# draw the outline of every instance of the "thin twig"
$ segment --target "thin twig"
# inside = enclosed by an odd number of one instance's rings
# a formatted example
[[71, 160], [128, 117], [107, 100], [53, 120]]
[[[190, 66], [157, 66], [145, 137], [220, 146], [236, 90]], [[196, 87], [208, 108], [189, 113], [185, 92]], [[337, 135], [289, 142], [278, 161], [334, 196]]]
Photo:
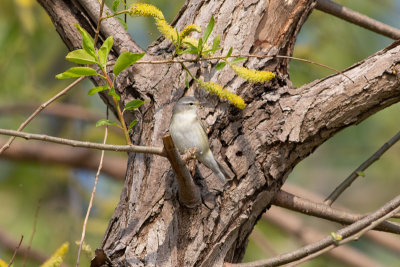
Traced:
[[391, 147], [398, 141], [400, 140], [400, 131], [395, 135], [381, 147], [369, 158], [364, 162], [354, 171], [337, 187], [335, 189], [325, 200], [324, 202], [325, 204], [330, 206], [356, 179], [356, 178], [361, 175], [358, 175], [365, 170], [373, 163], [377, 160]]
[[12, 264], [16, 256], [17, 252], [21, 245], [24, 237], [25, 236], [21, 235], [21, 238], [16, 248], [15, 249], [11, 259], [10, 260], [8, 264], [8, 267], [10, 267]]
[[[308, 63], [316, 65], [322, 67], [326, 68], [344, 76], [348, 79], [354, 83], [354, 81], [342, 71], [336, 69], [321, 63], [316, 62], [306, 59], [291, 56], [277, 55], [263, 55], [245, 54], [243, 55], [239, 54], [235, 54], [228, 57], [233, 58], [241, 57], [256, 58], [262, 59], [267, 58], [280, 58], [291, 59]], [[226, 59], [226, 56], [215, 56], [211, 57], [207, 57], [188, 59], [177, 59], [155, 60], [139, 60], [134, 64], [180, 64], [188, 62], [195, 62], [204, 61], [217, 60]]]
[[[273, 207], [262, 215], [262, 220], [271, 224], [298, 240], [302, 246], [319, 240], [325, 237], [326, 234], [316, 230], [312, 225], [310, 225], [294, 214], [282, 208], [277, 207]], [[337, 265], [342, 265], [358, 267], [375, 267], [382, 266], [368, 255], [350, 246], [341, 246], [327, 253], [326, 256], [333, 258], [342, 263]], [[250, 236], [250, 239], [253, 235], [253, 232]], [[365, 235], [366, 236], [372, 232], [370, 232]]]
[[385, 36], [391, 38], [395, 40], [400, 39], [400, 30], [371, 18], [363, 14], [361, 14], [346, 7], [340, 5], [332, 1], [328, 0], [317, 0], [317, 4], [316, 4], [315, 8], [319, 10], [330, 14], [357, 25]]
[[26, 252], [25, 251], [24, 256], [23, 265], [21, 266], [25, 266], [28, 255], [30, 251], [33, 239], [34, 236], [36, 232], [37, 220], [40, 207], [40, 199], [37, 204], [36, 211], [35, 211], [33, 227]]
[[[34, 120], [33, 119], [36, 115], [50, 104], [65, 94], [77, 84], [82, 81], [85, 77], [80, 77], [68, 86], [53, 97], [43, 104], [36, 109], [35, 112], [30, 115], [29, 118], [20, 125], [17, 131], [22, 131], [30, 121]], [[15, 138], [15, 136], [12, 136], [8, 141], [0, 150], [0, 154], [1, 154], [7, 149], [8, 149]]]
[[[97, 25], [95, 33], [94, 42], [94, 46], [96, 46], [96, 45], [100, 31], [101, 21], [103, 20], [99, 19], [97, 23]], [[103, 13], [104, 7], [104, 0], [102, 0], [100, 6], [100, 13], [99, 17], [101, 18]]]
[[132, 152], [148, 154], [153, 154], [161, 156], [166, 157], [163, 147], [138, 146], [134, 145], [112, 145], [97, 143], [81, 141], [67, 139], [45, 135], [40, 134], [36, 134], [21, 132], [13, 130], [3, 129], [0, 128], [0, 134], [12, 136], [19, 137], [26, 139], [38, 140], [67, 145], [75, 147], [81, 147], [102, 150], [116, 151], [125, 152]]
[[[272, 204], [278, 206], [295, 211], [299, 212], [304, 214], [313, 216], [342, 224], [351, 224], [358, 220], [360, 220], [367, 215], [355, 214], [337, 209], [332, 208], [326, 204], [314, 202], [310, 200], [300, 197], [296, 196], [282, 190], [277, 192], [273, 200], [272, 199]], [[387, 221], [378, 226], [375, 230], [393, 233], [400, 234], [400, 225], [393, 222]]]
[[[77, 267], [79, 266], [80, 255], [81, 253], [86, 231], [86, 228], [89, 216], [93, 203], [94, 196], [95, 194], [99, 176], [102, 168], [104, 157], [104, 150], [101, 151], [101, 156], [100, 161], [97, 172], [95, 178], [95, 180], [88, 207], [85, 219], [84, 220], [81, 238], [80, 241], [78, 252], [76, 266]], [[108, 133], [108, 128], [106, 125], [103, 144], [105, 144], [107, 139]], [[108, 118], [108, 113], [107, 116]]]
[[337, 243], [332, 244], [325, 248], [315, 252], [297, 261], [292, 263], [290, 266], [296, 266], [309, 260], [325, 253], [337, 247], [347, 243], [351, 241], [355, 241], [357, 240], [364, 234], [378, 225], [382, 222], [390, 218], [391, 217], [400, 210], [400, 206], [399, 206], [394, 210], [393, 210], [380, 218], [374, 221], [368, 226], [367, 226], [359, 231], [360, 232], [355, 233], [344, 239], [336, 242]]
[[[9, 231], [0, 228], [0, 246], [4, 249], [13, 252], [14, 250], [18, 245], [19, 240], [14, 239], [13, 237], [9, 235]], [[45, 261], [49, 258], [49, 256], [44, 254], [43, 253], [32, 248], [28, 251], [26, 246], [22, 245], [21, 245], [18, 250], [21, 255], [27, 254], [29, 259], [39, 263], [43, 263]]]
[[[342, 240], [347, 242], [348, 237], [352, 240], [360, 236], [357, 234], [362, 234], [366, 231], [375, 227], [383, 221], [400, 211], [400, 195], [398, 195], [373, 213], [361, 219], [354, 223], [335, 232], [335, 236], [342, 237]], [[225, 264], [226, 266], [247, 267], [270, 266], [278, 266], [296, 261], [306, 257], [328, 247], [331, 249], [337, 246], [342, 241], [335, 240], [329, 235], [319, 241], [303, 247], [294, 251], [271, 258], [247, 263], [237, 264]]]

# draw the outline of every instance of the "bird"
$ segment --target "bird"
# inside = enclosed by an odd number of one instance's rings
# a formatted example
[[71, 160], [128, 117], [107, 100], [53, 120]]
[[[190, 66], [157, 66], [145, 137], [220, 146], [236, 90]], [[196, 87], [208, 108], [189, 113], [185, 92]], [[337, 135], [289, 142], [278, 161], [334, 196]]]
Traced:
[[171, 119], [169, 129], [170, 134], [175, 145], [182, 154], [193, 149], [195, 149], [194, 155], [200, 162], [213, 171], [213, 172], [223, 184], [225, 181], [225, 176], [229, 177], [228, 173], [224, 167], [214, 157], [209, 147], [208, 137], [201, 121], [198, 117], [198, 111], [201, 103], [193, 96], [184, 96], [174, 105]]

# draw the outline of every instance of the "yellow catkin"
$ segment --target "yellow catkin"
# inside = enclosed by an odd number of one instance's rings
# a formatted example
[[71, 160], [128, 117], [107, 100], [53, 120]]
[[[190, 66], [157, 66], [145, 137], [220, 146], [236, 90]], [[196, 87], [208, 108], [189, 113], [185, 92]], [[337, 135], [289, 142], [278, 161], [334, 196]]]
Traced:
[[176, 32], [164, 19], [160, 19], [156, 18], [155, 17], [156, 25], [161, 34], [167, 39], [173, 42], [176, 42]]
[[240, 109], [244, 109], [246, 106], [243, 99], [239, 96], [229, 90], [218, 84], [211, 82], [205, 82], [201, 80], [199, 80], [200, 85], [209, 92], [218, 96], [219, 98], [226, 99], [229, 101], [235, 106]]
[[[163, 14], [159, 9], [152, 5], [148, 4], [141, 3], [137, 3], [131, 5], [129, 12], [131, 16], [137, 15], [138, 16], [150, 16], [154, 18], [158, 29], [163, 36], [174, 43], [178, 42], [177, 41], [176, 31], [166, 21]], [[197, 47], [198, 45], [198, 40], [187, 36], [190, 32], [195, 31], [201, 31], [199, 26], [193, 24], [189, 24], [180, 35], [184, 37], [182, 41], [182, 47], [189, 47], [184, 43], [189, 43]], [[208, 45], [204, 45], [204, 49], [209, 49]]]
[[237, 75], [250, 82], [255, 83], [261, 83], [266, 82], [274, 78], [275, 74], [271, 72], [267, 71], [262, 71], [254, 70], [243, 67], [230, 64], [230, 65]]
[[69, 243], [67, 241], [60, 246], [52, 256], [41, 265], [39, 266], [42, 267], [56, 267], [60, 266], [63, 260], [64, 255], [68, 252], [69, 247]]
[[131, 16], [135, 15], [142, 16], [149, 16], [162, 20], [164, 20], [164, 16], [162, 12], [157, 8], [153, 5], [141, 3], [134, 3], [136, 4], [132, 4], [129, 10]]
[[0, 267], [8, 267], [8, 263], [7, 263], [1, 259], [0, 260]]
[[188, 36], [191, 32], [195, 31], [200, 33], [201, 32], [201, 28], [197, 25], [193, 24], [189, 24], [189, 26], [188, 24], [180, 34], [180, 38], [183, 39]]

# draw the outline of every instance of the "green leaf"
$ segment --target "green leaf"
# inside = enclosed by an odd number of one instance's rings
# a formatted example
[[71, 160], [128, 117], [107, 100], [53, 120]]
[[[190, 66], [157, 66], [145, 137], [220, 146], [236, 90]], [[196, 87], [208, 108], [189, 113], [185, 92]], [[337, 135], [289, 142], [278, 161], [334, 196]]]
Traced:
[[216, 67], [216, 70], [221, 70], [226, 66], [226, 62], [224, 61], [220, 62], [219, 62]]
[[101, 65], [104, 66], [106, 65], [108, 58], [109, 53], [112, 48], [113, 44], [113, 37], [111, 36], [109, 36], [104, 42], [100, 48], [98, 52], [99, 57]]
[[220, 48], [218, 47], [220, 43], [220, 38], [221, 38], [219, 34], [216, 36], [215, 37], [213, 41], [212, 50], [211, 48], [212, 52], [214, 52]]
[[94, 56], [93, 56], [83, 49], [78, 49], [73, 51], [72, 51], [67, 54], [66, 59], [72, 62], [79, 64], [94, 64], [97, 62]]
[[183, 53], [199, 54], [198, 53], [198, 48], [192, 44], [188, 42], [183, 42], [191, 48], [189, 48], [187, 49], [182, 52]]
[[96, 55], [94, 47], [94, 41], [90, 34], [79, 25], [77, 23], [76, 27], [81, 34], [82, 36], [82, 45], [84, 50], [94, 57], [96, 57]]
[[233, 49], [232, 47], [231, 47], [228, 52], [226, 56], [225, 57], [226, 59], [230, 57], [232, 55]]
[[362, 171], [357, 171], [356, 173], [358, 176], [365, 177], [365, 173]]
[[117, 94], [116, 93], [114, 88], [113, 88], [109, 90], [108, 95], [110, 95], [118, 101], [120, 100], [120, 96]]
[[104, 119], [102, 119], [96, 122], [96, 127], [107, 125], [111, 125], [114, 126], [121, 128], [121, 126], [114, 122], [110, 120]]
[[128, 130], [131, 131], [134, 125], [135, 126], [137, 124], [138, 120], [133, 120], [129, 125]]
[[113, 73], [116, 75], [118, 75], [124, 70], [130, 66], [143, 57], [145, 53], [132, 53], [128, 51], [129, 52], [123, 52], [118, 58], [114, 66]]
[[125, 105], [124, 110], [133, 110], [138, 108], [143, 105], [143, 104], [147, 102], [148, 101], [143, 101], [139, 99], [135, 99], [129, 102]]
[[120, 0], [115, 0], [114, 2], [113, 0], [112, 6], [112, 10], [115, 12], [117, 12], [118, 7], [120, 3]]
[[214, 27], [214, 25], [215, 21], [213, 16], [212, 16], [209, 23], [208, 24], [206, 29], [203, 34], [203, 38], [202, 38], [204, 43], [206, 43]]
[[203, 47], [203, 40], [200, 38], [198, 42], [198, 44], [197, 51], [199, 55], [202, 53]]
[[116, 17], [122, 25], [124, 28], [126, 32], [128, 29], [128, 27], [125, 21], [122, 19], [118, 17]]
[[107, 85], [103, 85], [105, 86], [101, 86], [95, 87], [93, 88], [88, 91], [88, 95], [94, 95], [96, 93], [109, 89], [109, 86]]
[[232, 64], [236, 64], [247, 60], [247, 57], [238, 57], [236, 58], [229, 62]]
[[73, 67], [60, 74], [56, 75], [56, 78], [59, 79], [64, 79], [76, 77], [89, 76], [98, 75], [98, 74], [94, 69], [87, 67]]

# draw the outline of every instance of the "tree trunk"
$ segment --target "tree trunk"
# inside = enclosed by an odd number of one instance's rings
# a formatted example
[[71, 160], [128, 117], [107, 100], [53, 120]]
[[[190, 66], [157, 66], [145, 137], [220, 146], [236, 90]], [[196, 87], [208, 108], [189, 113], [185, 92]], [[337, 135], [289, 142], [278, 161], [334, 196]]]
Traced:
[[[322, 143], [343, 128], [360, 122], [372, 114], [400, 100], [399, 77], [400, 46], [396, 43], [351, 67], [342, 74], [333, 75], [298, 88], [293, 88], [288, 77], [288, 60], [279, 58], [260, 59], [250, 58], [245, 64], [248, 68], [269, 70], [279, 74], [272, 82], [262, 85], [251, 85], [235, 75], [228, 67], [217, 73], [211, 67], [217, 62], [188, 65], [193, 73], [201, 74], [204, 78], [229, 87], [243, 97], [248, 106], [242, 112], [200, 89], [195, 89], [195, 96], [209, 104], [199, 113], [210, 129], [209, 136], [211, 148], [218, 160], [225, 161], [235, 176], [223, 186], [212, 172], [200, 164], [196, 170], [195, 180], [201, 190], [203, 203], [195, 208], [189, 209], [180, 204], [177, 198], [177, 183], [167, 159], [157, 156], [130, 153], [125, 183], [120, 200], [102, 242], [102, 247], [116, 266], [222, 266], [223, 262], [240, 262], [245, 250], [248, 236], [257, 220], [269, 206], [272, 198], [296, 164], [312, 152]], [[285, 0], [260, 1], [256, 0], [226, 1], [187, 0], [174, 22], [174, 26], [181, 30], [190, 23], [195, 23], [204, 29], [213, 14], [215, 18], [215, 28], [210, 38], [219, 33], [224, 55], [232, 46], [234, 54], [291, 55], [298, 32], [314, 6], [314, 0], [291, 1]], [[149, 100], [138, 112], [126, 114], [127, 125], [134, 119], [140, 120], [131, 137], [134, 144], [162, 146], [162, 137], [167, 131], [174, 103], [185, 94], [185, 74], [179, 64], [162, 65], [136, 64], [117, 79], [117, 89], [121, 96], [121, 103], [126, 103], [134, 98]], [[80, 38], [73, 25], [79, 23], [90, 32], [95, 27], [99, 11], [98, 0], [38, 0], [50, 15], [62, 39], [71, 50], [80, 47]], [[103, 22], [101, 40], [112, 34], [115, 40], [113, 51], [114, 58], [125, 49], [136, 53], [141, 50], [113, 18]], [[170, 42], [161, 38], [148, 48], [145, 60], [170, 58], [173, 47]], [[112, 106], [106, 95], [101, 95], [107, 105]]]

